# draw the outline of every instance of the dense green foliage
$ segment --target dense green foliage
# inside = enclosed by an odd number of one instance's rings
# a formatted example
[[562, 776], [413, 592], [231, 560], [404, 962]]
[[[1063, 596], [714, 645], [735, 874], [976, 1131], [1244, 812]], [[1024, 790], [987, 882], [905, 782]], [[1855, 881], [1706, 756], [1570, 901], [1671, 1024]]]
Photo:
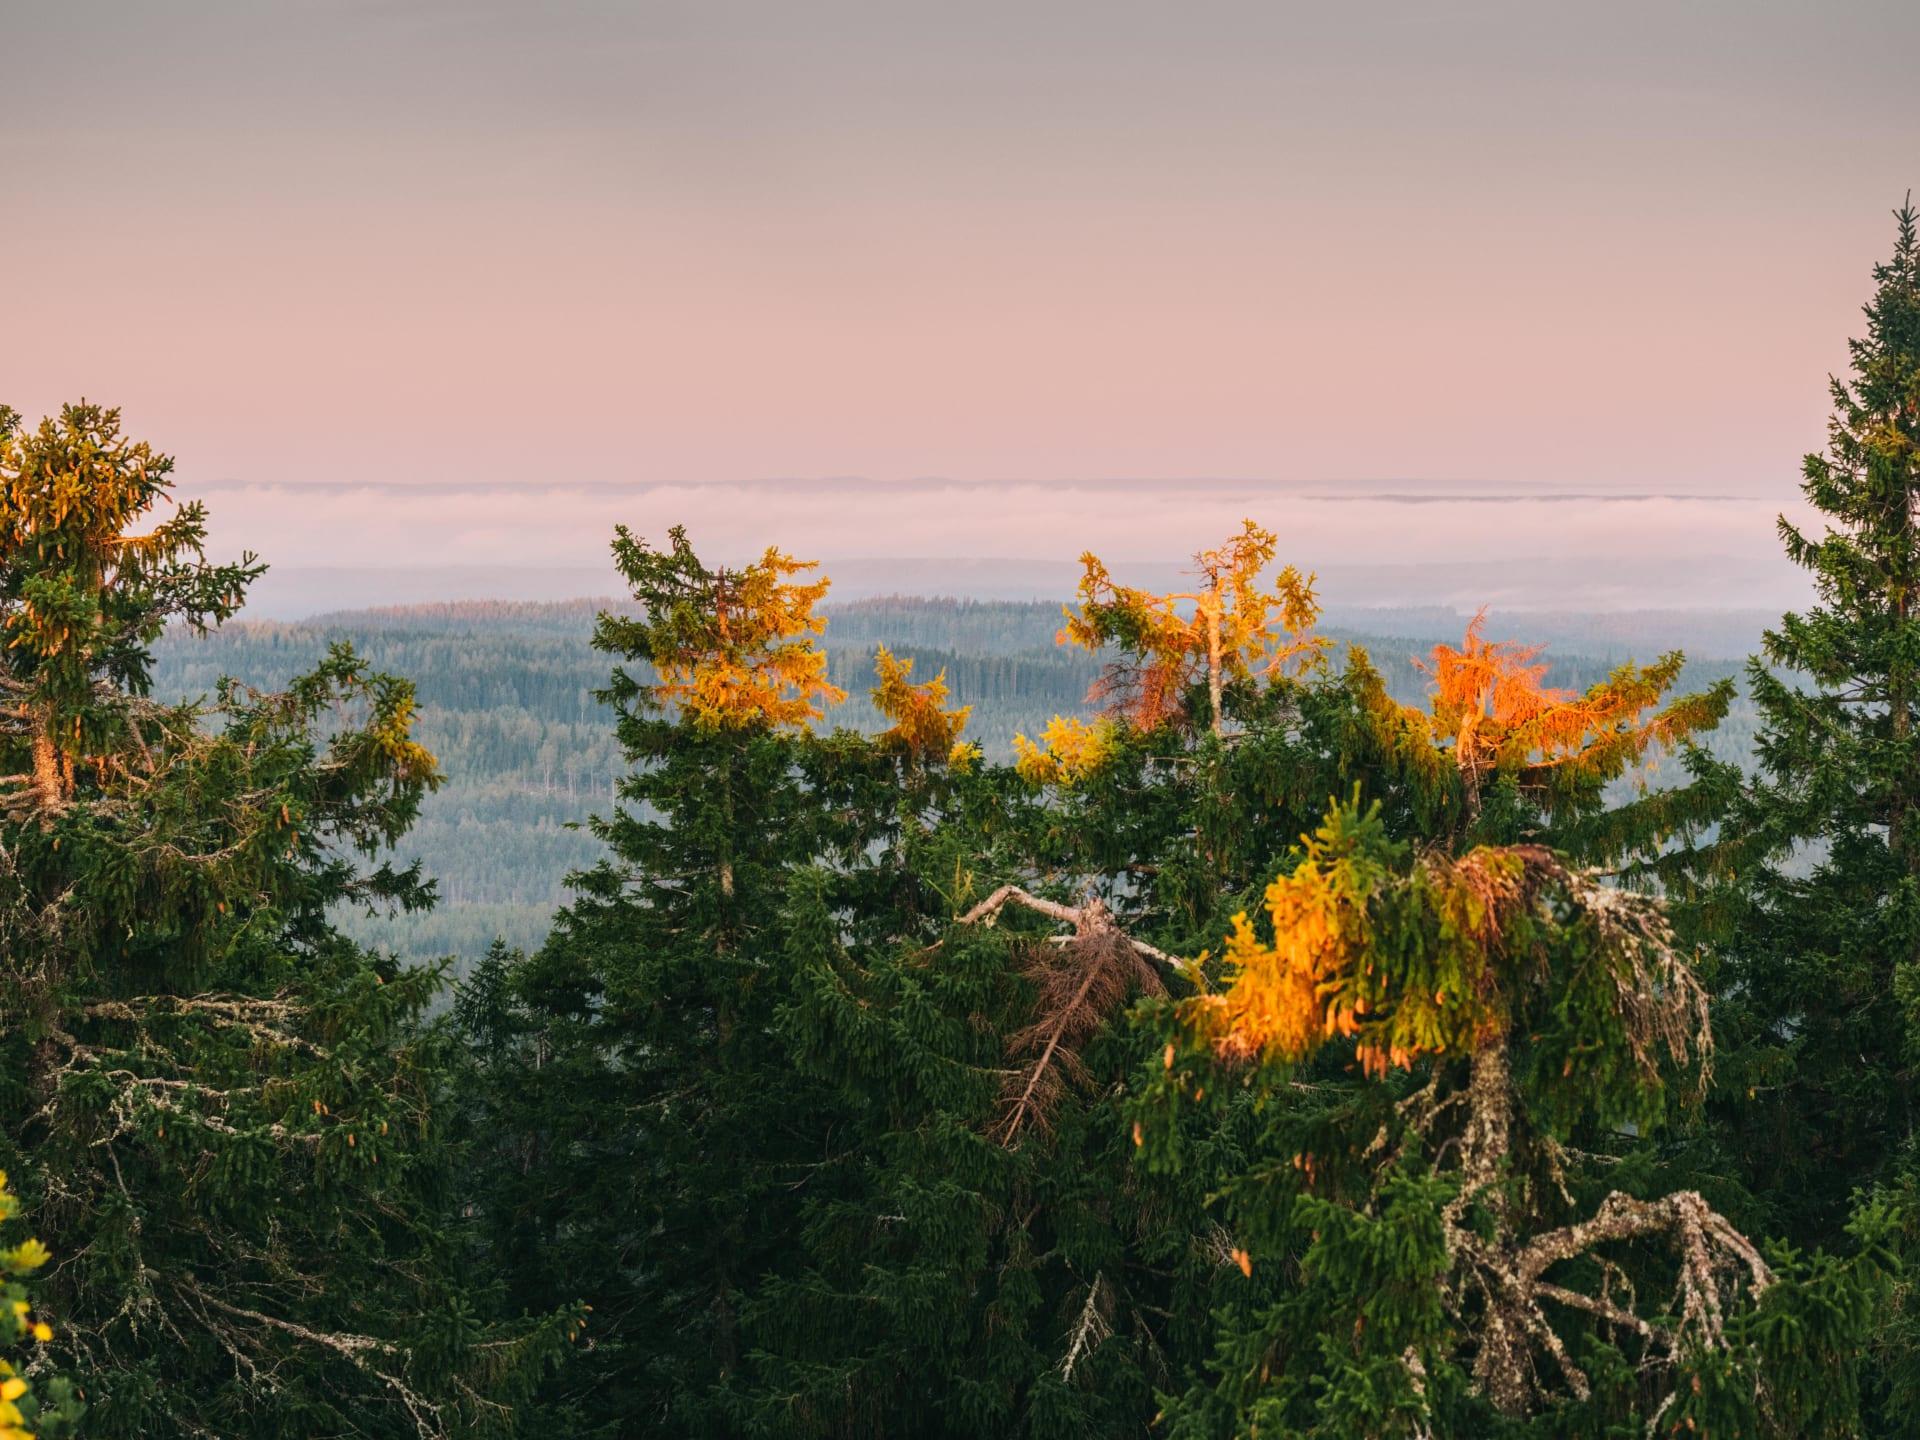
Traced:
[[31, 428], [0, 408], [0, 1206], [0, 1435], [944, 1437], [1388, 1437], [1893, 1436], [1920, 1426], [1920, 1322], [1908, 1277], [1920, 1246], [1914, 1067], [1920, 1032], [1920, 221], [1906, 208], [1804, 489], [1827, 531], [1781, 527], [1819, 602], [1770, 631], [1739, 692], [1727, 664], [1544, 657], [1470, 623], [1416, 662], [1413, 641], [1323, 645], [1313, 589], [1256, 524], [1197, 562], [1189, 594], [1125, 588], [1091, 555], [1078, 608], [895, 599], [830, 608], [815, 567], [782, 554], [715, 568], [677, 528], [661, 547], [618, 529], [619, 603], [346, 613], [302, 625], [233, 624], [258, 563], [209, 564], [197, 505], [138, 532], [169, 494], [170, 463], [85, 403]]
[[124, 532], [164, 494], [165, 461], [120, 439], [115, 413], [77, 405], [28, 434], [0, 424], [0, 474], [15, 535], [0, 560], [12, 644], [0, 665], [0, 686], [11, 698], [3, 744], [20, 766], [0, 824], [0, 915], [9, 981], [0, 994], [0, 1153], [59, 1262], [41, 1281], [41, 1300], [59, 1319], [42, 1362], [71, 1369], [88, 1402], [87, 1434], [149, 1437], [212, 1433], [438, 1435], [482, 1421], [559, 1346], [564, 1317], [506, 1332], [486, 1325], [454, 1254], [445, 1043], [420, 1020], [440, 981], [435, 969], [402, 970], [344, 940], [327, 917], [338, 905], [407, 906], [428, 898], [417, 874], [367, 862], [402, 833], [436, 776], [433, 757], [410, 736], [411, 690], [340, 648], [278, 693], [224, 686], [212, 707], [163, 706], [147, 698], [146, 648], [170, 615], [210, 624], [238, 607], [250, 569], [204, 563], [199, 511], [187, 506], [145, 538]]
[[[1805, 457], [1803, 492], [1823, 524], [1818, 535], [1781, 521], [1787, 554], [1812, 575], [1818, 603], [1769, 631], [1748, 679], [1759, 719], [1758, 772], [1750, 785], [1719, 777], [1738, 796], [1699, 896], [1703, 933], [1724, 966], [1719, 1020], [1729, 1052], [1717, 1115], [1723, 1161], [1752, 1191], [1769, 1228], [1805, 1244], [1828, 1243], [1850, 1220], [1891, 1208], [1903, 1251], [1920, 1257], [1920, 1152], [1915, 1145], [1917, 1060], [1920, 1056], [1920, 237], [1911, 203], [1898, 212], [1895, 253], [1875, 270], [1864, 335], [1851, 345], [1851, 374], [1833, 381], [1828, 449]], [[1903, 1286], [1899, 1306], [1882, 1318], [1871, 1376], [1886, 1434], [1920, 1427], [1920, 1316]]]

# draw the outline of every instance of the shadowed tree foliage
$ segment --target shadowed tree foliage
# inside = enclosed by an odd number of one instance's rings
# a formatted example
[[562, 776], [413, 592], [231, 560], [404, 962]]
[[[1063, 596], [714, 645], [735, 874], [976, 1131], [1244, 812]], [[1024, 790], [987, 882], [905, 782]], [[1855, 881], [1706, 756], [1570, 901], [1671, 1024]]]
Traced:
[[[1782, 619], [1749, 669], [1748, 685], [1759, 714], [1758, 771], [1749, 785], [1723, 769], [1719, 779], [1734, 793], [1698, 899], [1703, 929], [1724, 967], [1715, 1017], [1726, 1054], [1719, 1129], [1724, 1163], [1743, 1177], [1775, 1225], [1804, 1245], [1837, 1245], [1857, 1207], [1895, 1204], [1902, 1250], [1920, 1255], [1920, 1154], [1915, 1153], [1916, 1061], [1920, 1048], [1920, 612], [1920, 220], [1909, 202], [1896, 212], [1893, 254], [1875, 268], [1862, 337], [1852, 342], [1850, 374], [1832, 381], [1828, 448], [1804, 458], [1802, 492], [1822, 523], [1819, 534], [1780, 520], [1787, 555], [1811, 574], [1818, 603]], [[1877, 1327], [1875, 1380], [1887, 1434], [1920, 1426], [1920, 1315], [1904, 1285]]]
[[419, 905], [429, 897], [416, 875], [367, 864], [402, 833], [436, 774], [433, 757], [411, 739], [411, 690], [341, 650], [279, 694], [226, 685], [212, 705], [160, 706], [145, 696], [146, 645], [169, 617], [209, 625], [234, 610], [257, 567], [206, 564], [197, 506], [141, 535], [128, 532], [164, 495], [168, 461], [120, 437], [116, 413], [80, 404], [28, 433], [9, 420], [0, 450], [0, 626], [14, 638], [0, 659], [0, 686], [14, 697], [12, 742], [26, 761], [0, 829], [0, 922], [10, 973], [0, 998], [6, 1082], [0, 1089], [0, 1146], [60, 1261], [42, 1288], [62, 1323], [42, 1350], [85, 1388], [89, 1435], [294, 1434], [447, 1435], [488, 1421], [559, 1341], [560, 1320], [491, 1335], [479, 1324], [451, 1267], [439, 1043], [420, 1020], [438, 982], [434, 970], [403, 972], [343, 941], [327, 917], [337, 903]]
[[[625, 1435], [652, 1426], [677, 1435], [734, 1434], [722, 1403], [747, 1361], [740, 1311], [751, 1288], [789, 1262], [808, 1177], [828, 1153], [838, 1111], [833, 1097], [794, 1066], [776, 1023], [793, 992], [789, 909], [797, 872], [822, 864], [854, 891], [896, 822], [895, 762], [865, 740], [816, 740], [806, 728], [841, 692], [826, 683], [814, 608], [827, 582], [794, 580], [810, 567], [773, 552], [744, 569], [708, 568], [678, 528], [662, 551], [620, 529], [614, 557], [635, 598], [634, 614], [600, 616], [594, 644], [618, 661], [606, 691], [631, 770], [619, 789], [619, 808], [593, 823], [613, 858], [573, 879], [575, 893], [543, 950], [519, 963], [497, 955], [461, 1000], [469, 1038], [490, 1055], [481, 1084], [483, 1157], [472, 1178], [474, 1202], [510, 1289], [544, 1308], [578, 1295], [593, 1305], [593, 1340], [553, 1396], [549, 1419], [579, 1434]], [[891, 694], [913, 724], [914, 762], [932, 716], [900, 668]]]

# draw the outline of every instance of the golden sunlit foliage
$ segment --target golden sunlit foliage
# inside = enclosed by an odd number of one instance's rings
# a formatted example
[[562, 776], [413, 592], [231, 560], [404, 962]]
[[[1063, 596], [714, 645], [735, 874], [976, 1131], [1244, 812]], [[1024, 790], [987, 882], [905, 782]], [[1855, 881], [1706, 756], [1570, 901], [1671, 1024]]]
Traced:
[[[1548, 893], [1577, 908], [1558, 917], [1569, 926], [1585, 925], [1616, 946], [1621, 987], [1614, 996], [1620, 1016], [1658, 1009], [1651, 995], [1634, 1000], [1639, 950], [1665, 955], [1664, 930], [1628, 899], [1566, 869], [1553, 852], [1536, 845], [1479, 846], [1453, 857], [1436, 847], [1399, 876], [1374, 818], [1338, 806], [1305, 844], [1304, 861], [1265, 891], [1271, 943], [1241, 914], [1227, 946], [1228, 989], [1197, 1001], [1194, 1014], [1221, 1053], [1298, 1063], [1335, 1036], [1356, 1036], [1356, 1056], [1369, 1075], [1411, 1065], [1421, 1056], [1469, 1054], [1485, 1038], [1506, 1034], [1510, 986], [1495, 961], [1513, 958], [1514, 932], [1545, 922], [1535, 908]], [[1678, 677], [1683, 659], [1675, 653], [1646, 668], [1628, 663], [1582, 695], [1547, 687], [1539, 648], [1485, 639], [1483, 614], [1470, 625], [1460, 646], [1436, 645], [1427, 669], [1434, 681], [1429, 709], [1392, 702], [1361, 654], [1355, 666], [1377, 723], [1430, 779], [1454, 771], [1473, 815], [1486, 779], [1504, 774], [1548, 805], [1558, 796], [1593, 790], [1625, 772], [1655, 744], [1675, 742], [1716, 722], [1727, 703], [1724, 692], [1684, 697], [1649, 715]], [[1377, 929], [1388, 912], [1411, 924], [1384, 942]], [[1674, 996], [1698, 993], [1690, 974], [1665, 986]], [[1684, 1052], [1685, 1036], [1674, 1032], [1671, 1044]]]
[[1357, 1061], [1373, 1077], [1432, 1056], [1468, 1057], [1485, 1044], [1506, 1045], [1521, 992], [1550, 983], [1543, 947], [1564, 944], [1581, 962], [1578, 984], [1591, 987], [1595, 1012], [1611, 1016], [1610, 1035], [1582, 1034], [1577, 1042], [1598, 1076], [1611, 1064], [1631, 1084], [1654, 1084], [1661, 1060], [1684, 1062], [1708, 1043], [1703, 993], [1686, 960], [1676, 952], [1657, 901], [1599, 885], [1541, 846], [1480, 846], [1455, 859], [1433, 850], [1409, 861], [1387, 839], [1378, 811], [1336, 806], [1304, 843], [1304, 859], [1265, 892], [1270, 941], [1241, 913], [1227, 942], [1224, 990], [1195, 996], [1186, 1010], [1200, 1035], [1222, 1056], [1297, 1064], [1337, 1037], [1354, 1036]]
[[912, 681], [913, 659], [897, 659], [886, 647], [880, 647], [875, 655], [876, 683], [870, 696], [877, 711], [893, 723], [878, 739], [882, 745], [921, 759], [945, 756], [951, 761], [964, 749], [959, 739], [973, 707], [946, 708], [949, 691], [944, 670], [932, 680], [916, 683]]
[[1350, 669], [1378, 734], [1425, 789], [1457, 784], [1469, 818], [1477, 814], [1486, 783], [1497, 776], [1510, 777], [1522, 795], [1553, 813], [1576, 810], [1660, 746], [1680, 744], [1720, 722], [1733, 695], [1729, 683], [1662, 703], [1682, 672], [1684, 657], [1675, 651], [1646, 666], [1627, 662], [1582, 694], [1547, 686], [1540, 647], [1486, 639], [1484, 612], [1470, 624], [1460, 646], [1436, 645], [1425, 668], [1434, 682], [1427, 708], [1395, 702], [1361, 650], [1354, 651]]
[[1303, 837], [1306, 856], [1292, 874], [1274, 879], [1264, 894], [1272, 941], [1266, 943], [1244, 913], [1236, 916], [1226, 950], [1226, 990], [1197, 999], [1193, 1013], [1222, 1055], [1299, 1063], [1335, 1037], [1360, 1035], [1356, 1055], [1369, 1075], [1411, 1065], [1421, 1055], [1468, 1052], [1478, 1033], [1498, 1023], [1499, 992], [1488, 972], [1488, 945], [1523, 892], [1524, 852], [1479, 849], [1455, 864], [1434, 857], [1415, 868], [1410, 884], [1438, 919], [1443, 942], [1408, 973], [1394, 974], [1379, 951], [1375, 909], [1381, 898], [1402, 883], [1388, 863], [1376, 816], [1342, 806], [1330, 812], [1314, 835]]
[[1204, 674], [1209, 683], [1211, 729], [1220, 732], [1223, 688], [1234, 680], [1307, 668], [1319, 660], [1328, 642], [1311, 634], [1320, 614], [1311, 574], [1304, 577], [1291, 565], [1280, 571], [1271, 590], [1260, 588], [1260, 575], [1273, 562], [1278, 537], [1247, 519], [1241, 533], [1220, 546], [1193, 556], [1199, 589], [1161, 595], [1114, 583], [1104, 564], [1092, 553], [1084, 554], [1079, 611], [1069, 608], [1058, 640], [1096, 650], [1116, 644], [1127, 657], [1109, 671], [1095, 692], [1134, 725], [1147, 730], [1182, 716], [1190, 690]]
[[1023, 734], [1014, 735], [1015, 770], [1032, 784], [1071, 785], [1096, 773], [1113, 754], [1116, 738], [1111, 722], [1104, 720], [1090, 722], [1056, 715], [1049, 721], [1037, 745]]
[[796, 584], [792, 578], [816, 568], [770, 547], [759, 561], [742, 568], [707, 568], [694, 553], [681, 526], [670, 530], [671, 550], [657, 552], [622, 525], [613, 545], [616, 561], [646, 611], [641, 619], [603, 615], [599, 633], [606, 647], [651, 660], [658, 678], [647, 689], [655, 705], [679, 707], [699, 725], [715, 728], [803, 726], [823, 715], [823, 706], [843, 701], [846, 693], [826, 680], [826, 656], [814, 639], [825, 630], [825, 619], [814, 612], [831, 584], [826, 578]]
[[119, 411], [81, 402], [28, 430], [15, 410], [0, 405], [0, 636], [0, 751], [14, 751], [22, 769], [0, 781], [19, 788], [3, 802], [10, 812], [37, 811], [44, 823], [74, 792], [76, 767], [91, 768], [112, 748], [124, 715], [96, 703], [99, 680], [141, 694], [146, 682], [146, 646], [175, 618], [199, 630], [236, 612], [246, 585], [261, 569], [248, 554], [239, 565], [209, 566], [202, 562], [206, 512], [197, 502], [185, 504], [144, 533], [126, 533], [168, 496], [173, 460], [121, 434]]

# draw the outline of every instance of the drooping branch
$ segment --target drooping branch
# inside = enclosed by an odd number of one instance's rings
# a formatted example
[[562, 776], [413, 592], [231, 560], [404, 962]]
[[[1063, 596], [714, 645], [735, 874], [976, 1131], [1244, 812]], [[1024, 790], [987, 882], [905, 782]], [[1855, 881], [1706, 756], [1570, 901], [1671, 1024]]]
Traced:
[[[179, 1288], [197, 1304], [203, 1321], [234, 1352], [259, 1350], [259, 1332], [262, 1328], [283, 1334], [303, 1343], [330, 1352], [390, 1390], [405, 1410], [419, 1440], [439, 1440], [450, 1433], [440, 1406], [427, 1399], [408, 1384], [404, 1373], [411, 1356], [408, 1350], [374, 1337], [352, 1333], [323, 1331], [220, 1299], [189, 1279]], [[215, 1322], [208, 1309], [243, 1322], [254, 1329], [238, 1329]]]
[[1033, 946], [1022, 969], [1036, 991], [1032, 1021], [1007, 1038], [1007, 1056], [1018, 1063], [1008, 1074], [995, 1133], [1000, 1143], [1011, 1147], [1025, 1128], [1036, 1123], [1043, 1128], [1069, 1085], [1084, 1083], [1087, 1074], [1079, 1052], [1133, 994], [1164, 994], [1164, 986], [1147, 958], [1178, 968], [1178, 960], [1130, 938], [1118, 927], [1105, 903], [1094, 896], [1076, 908], [1039, 898], [1015, 885], [1004, 885], [960, 917], [958, 924], [991, 924], [1009, 903], [1075, 927], [1072, 936], [1060, 937], [1053, 948]]
[[294, 1049], [321, 1059], [329, 1057], [326, 1049], [296, 1032], [292, 1027], [302, 1016], [301, 1009], [288, 999], [222, 995], [207, 995], [190, 997], [143, 996], [99, 1002], [84, 1007], [82, 1013], [89, 1019], [141, 1023], [156, 1017], [194, 1017], [216, 1027], [241, 1030], [257, 1044], [273, 1048]]

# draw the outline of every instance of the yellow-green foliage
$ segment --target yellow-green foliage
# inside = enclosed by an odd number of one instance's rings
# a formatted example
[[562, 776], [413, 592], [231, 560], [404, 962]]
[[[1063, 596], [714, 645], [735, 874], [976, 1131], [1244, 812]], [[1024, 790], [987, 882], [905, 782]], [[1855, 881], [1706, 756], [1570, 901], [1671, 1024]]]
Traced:
[[[1477, 1038], [1506, 1026], [1505, 984], [1499, 968], [1509, 930], [1531, 897], [1528, 864], [1546, 859], [1542, 851], [1481, 847], [1456, 862], [1430, 855], [1404, 875], [1395, 872], [1376, 813], [1337, 806], [1305, 841], [1306, 857], [1290, 874], [1274, 879], [1264, 895], [1271, 941], [1264, 940], [1244, 912], [1236, 916], [1226, 949], [1226, 989], [1196, 998], [1189, 1011], [1220, 1054], [1298, 1064], [1336, 1036], [1357, 1036], [1356, 1057], [1369, 1075], [1409, 1067], [1422, 1056], [1469, 1053]], [[1420, 917], [1418, 929], [1400, 925], [1400, 912]]]
[[[25, 1280], [52, 1258], [39, 1240], [30, 1238], [0, 1250], [0, 1344], [0, 1350], [9, 1350], [24, 1343], [43, 1343], [52, 1339], [52, 1328], [34, 1313]], [[0, 1353], [0, 1440], [33, 1440], [34, 1432], [28, 1427], [38, 1407], [30, 1387], [10, 1359]], [[8, 1186], [6, 1174], [0, 1171], [0, 1225], [5, 1225], [17, 1213], [18, 1201]]]
[[971, 762], [961, 753], [966, 749], [959, 739], [973, 707], [946, 708], [949, 693], [944, 670], [930, 681], [912, 682], [913, 659], [897, 659], [886, 647], [880, 647], [875, 655], [876, 683], [870, 694], [876, 710], [893, 723], [880, 737], [880, 744], [921, 760], [944, 756], [964, 767]]
[[603, 615], [600, 630], [611, 648], [650, 659], [657, 676], [648, 690], [655, 705], [676, 706], [703, 728], [803, 727], [823, 715], [823, 706], [843, 701], [846, 693], [826, 680], [826, 655], [816, 642], [827, 621], [814, 610], [830, 588], [827, 578], [796, 584], [793, 577], [817, 568], [770, 547], [759, 561], [741, 568], [706, 568], [692, 551], [682, 526], [670, 530], [671, 550], [657, 552], [621, 526], [614, 542], [615, 559], [647, 609], [640, 621]]
[[1023, 734], [1014, 735], [1017, 772], [1032, 784], [1070, 786], [1097, 773], [1112, 756], [1117, 739], [1112, 722], [1103, 720], [1090, 723], [1056, 715], [1049, 721], [1038, 745]]
[[[1103, 562], [1090, 552], [1084, 554], [1079, 611], [1069, 608], [1057, 639], [1096, 651], [1116, 644], [1126, 657], [1102, 683], [1101, 692], [1130, 723], [1147, 730], [1181, 716], [1189, 690], [1204, 676], [1214, 688], [1258, 674], [1271, 675], [1316, 664], [1328, 642], [1311, 634], [1320, 614], [1312, 577], [1285, 566], [1270, 589], [1261, 588], [1260, 575], [1274, 561], [1277, 537], [1247, 519], [1241, 533], [1219, 547], [1198, 553], [1193, 560], [1201, 585], [1193, 591], [1158, 594], [1114, 583]], [[1217, 730], [1220, 722], [1216, 692], [1210, 721]]]

